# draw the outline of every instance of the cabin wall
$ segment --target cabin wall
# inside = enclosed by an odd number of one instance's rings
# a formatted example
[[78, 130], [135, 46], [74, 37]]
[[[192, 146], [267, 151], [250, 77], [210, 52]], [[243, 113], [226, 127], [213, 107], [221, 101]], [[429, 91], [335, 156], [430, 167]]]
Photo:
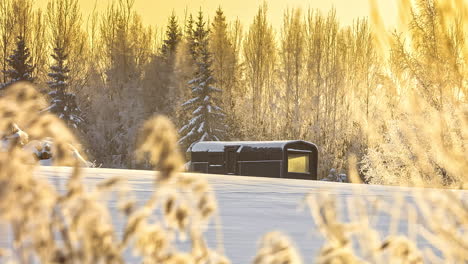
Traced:
[[238, 161], [239, 171], [239, 175], [249, 176], [268, 177], [281, 178], [281, 172], [283, 168], [283, 160], [266, 160], [264, 161]]
[[208, 168], [208, 162], [191, 162], [190, 165], [190, 171], [193, 172], [205, 173], [209, 173]]
[[[206, 151], [198, 151], [190, 153], [191, 163], [191, 170], [195, 172], [217, 174], [225, 174], [264, 177], [304, 179], [317, 179], [318, 150], [315, 145], [303, 142], [292, 142], [282, 146], [267, 147], [265, 144], [245, 145], [240, 144], [236, 145], [232, 144], [226, 145], [223, 148], [217, 145], [215, 149], [210, 148]], [[310, 173], [288, 173], [288, 149], [302, 150], [308, 152]]]
[[273, 160], [277, 161], [283, 159], [283, 150], [280, 148], [260, 148], [246, 147], [242, 147], [240, 150], [239, 157], [239, 161], [264, 161]]

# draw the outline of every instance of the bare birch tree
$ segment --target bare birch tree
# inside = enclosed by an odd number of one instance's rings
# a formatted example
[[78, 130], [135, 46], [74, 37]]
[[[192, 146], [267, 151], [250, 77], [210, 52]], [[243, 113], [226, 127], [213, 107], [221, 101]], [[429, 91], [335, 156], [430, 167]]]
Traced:
[[285, 11], [283, 25], [281, 36], [281, 45], [280, 49], [281, 67], [282, 80], [284, 81], [285, 105], [285, 125], [284, 134], [286, 138], [297, 138], [300, 133], [301, 122], [295, 122], [295, 120], [300, 120], [300, 114], [303, 90], [303, 80], [305, 53], [305, 39], [303, 19], [302, 14], [300, 9], [294, 9]]
[[245, 75], [251, 93], [250, 97], [251, 103], [253, 127], [264, 128], [263, 130], [271, 130], [266, 128], [265, 119], [274, 95], [273, 88], [275, 74], [276, 58], [276, 43], [273, 29], [267, 19], [267, 5], [265, 2], [258, 10], [257, 14], [254, 19], [245, 38], [244, 43]]
[[12, 15], [13, 11], [13, 5], [12, 0], [2, 0], [0, 3], [0, 36], [1, 40], [0, 44], [1, 50], [0, 59], [1, 57], [2, 68], [0, 73], [2, 76], [2, 82], [5, 83], [7, 82], [7, 77], [4, 73], [7, 69], [7, 59], [9, 55], [10, 50], [14, 41], [15, 16]]

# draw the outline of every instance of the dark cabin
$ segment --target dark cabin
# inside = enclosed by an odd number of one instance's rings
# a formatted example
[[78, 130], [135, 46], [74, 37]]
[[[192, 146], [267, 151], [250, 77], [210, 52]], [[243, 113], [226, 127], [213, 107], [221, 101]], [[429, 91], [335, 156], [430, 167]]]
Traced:
[[296, 140], [297, 141], [266, 141], [250, 142], [246, 141], [232, 142], [197, 142], [191, 145], [188, 151], [191, 160], [190, 165], [190, 170], [196, 172], [214, 174], [242, 175], [249, 176], [297, 179], [306, 179], [317, 180], [318, 156], [318, 150], [317, 146], [309, 142]]

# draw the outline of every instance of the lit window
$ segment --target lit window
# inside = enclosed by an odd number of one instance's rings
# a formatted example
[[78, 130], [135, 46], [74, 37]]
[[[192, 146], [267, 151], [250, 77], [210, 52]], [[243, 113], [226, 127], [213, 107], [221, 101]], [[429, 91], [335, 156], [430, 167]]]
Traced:
[[310, 172], [309, 165], [309, 154], [306, 154], [288, 153], [288, 172], [297, 173], [308, 173]]

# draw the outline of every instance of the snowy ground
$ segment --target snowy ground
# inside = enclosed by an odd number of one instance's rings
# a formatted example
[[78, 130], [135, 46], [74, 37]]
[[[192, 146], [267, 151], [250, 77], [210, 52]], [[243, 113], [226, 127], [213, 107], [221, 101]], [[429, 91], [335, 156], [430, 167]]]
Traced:
[[[396, 195], [402, 195], [406, 203], [413, 203], [413, 190], [409, 188], [392, 187], [311, 181], [213, 175], [201, 176], [206, 177], [215, 190], [220, 209], [225, 252], [233, 263], [250, 263], [255, 253], [257, 242], [262, 235], [269, 231], [280, 230], [291, 236], [299, 249], [306, 263], [313, 263], [313, 258], [323, 244], [323, 239], [316, 229], [312, 219], [307, 210], [300, 210], [300, 205], [306, 194], [313, 193], [329, 192], [338, 196], [341, 203], [345, 204], [346, 198], [351, 196], [374, 197], [390, 202], [394, 200]], [[109, 169], [85, 169], [86, 183], [92, 185], [101, 180], [111, 176], [125, 176], [139, 201], [143, 201], [148, 198], [153, 188], [153, 172], [147, 171], [117, 170]], [[46, 177], [62, 190], [67, 177], [70, 172], [68, 168], [43, 167], [38, 171], [39, 175]], [[376, 214], [376, 222], [381, 235], [387, 235], [389, 228], [389, 217], [381, 214]], [[115, 204], [112, 200], [109, 202], [117, 228], [122, 226], [122, 220], [116, 212]], [[207, 235], [210, 244], [214, 246], [216, 242], [214, 227], [211, 227]], [[399, 228], [400, 233], [406, 233], [408, 227], [403, 221]], [[418, 247], [423, 248], [428, 246], [426, 242], [418, 239]], [[0, 238], [0, 245], [7, 243], [5, 238]], [[468, 198], [468, 192], [464, 192], [463, 196]]]

